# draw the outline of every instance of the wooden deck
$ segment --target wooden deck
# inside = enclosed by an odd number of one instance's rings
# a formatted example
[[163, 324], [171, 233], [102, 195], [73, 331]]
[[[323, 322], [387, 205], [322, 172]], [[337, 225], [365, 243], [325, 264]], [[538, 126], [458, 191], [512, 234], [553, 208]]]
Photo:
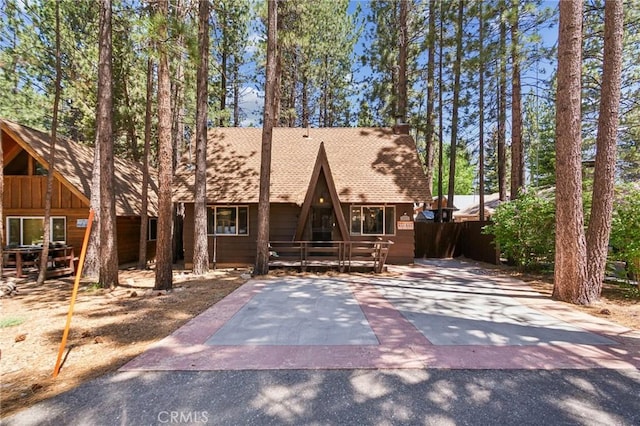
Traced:
[[390, 241], [270, 241], [270, 266], [277, 267], [299, 267], [303, 272], [310, 268], [322, 267], [335, 268], [342, 272], [349, 272], [353, 269], [371, 268], [376, 274], [383, 271], [390, 245], [394, 243]]

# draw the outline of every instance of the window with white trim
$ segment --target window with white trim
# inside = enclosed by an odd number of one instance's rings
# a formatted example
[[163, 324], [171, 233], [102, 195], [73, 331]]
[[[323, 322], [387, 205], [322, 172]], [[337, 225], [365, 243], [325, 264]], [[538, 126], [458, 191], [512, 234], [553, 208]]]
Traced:
[[211, 206], [208, 208], [207, 227], [207, 235], [248, 235], [249, 215], [248, 210], [248, 206]]
[[[25, 216], [23, 217], [7, 217], [7, 241], [9, 245], [31, 245], [42, 244], [44, 237], [44, 217], [37, 217]], [[66, 243], [66, 217], [50, 217], [50, 241]]]
[[351, 235], [395, 235], [395, 206], [380, 206], [352, 205], [350, 209], [350, 225]]

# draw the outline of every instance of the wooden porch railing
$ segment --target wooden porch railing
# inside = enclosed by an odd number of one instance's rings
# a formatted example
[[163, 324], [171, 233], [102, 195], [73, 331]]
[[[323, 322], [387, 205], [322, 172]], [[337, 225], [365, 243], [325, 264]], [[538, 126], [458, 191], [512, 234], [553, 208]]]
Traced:
[[375, 273], [381, 273], [384, 267], [392, 241], [270, 241], [270, 265], [277, 266], [298, 266], [304, 271], [310, 266], [336, 266], [342, 273], [345, 269], [350, 272], [352, 266], [361, 265], [372, 267]]

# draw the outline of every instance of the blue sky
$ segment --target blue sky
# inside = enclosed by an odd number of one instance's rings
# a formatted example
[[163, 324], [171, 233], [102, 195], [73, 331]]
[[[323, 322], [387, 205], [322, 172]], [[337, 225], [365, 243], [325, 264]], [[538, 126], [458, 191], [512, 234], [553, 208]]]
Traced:
[[[242, 126], [259, 126], [261, 121], [263, 105], [264, 101], [262, 88], [255, 88], [255, 81], [253, 86], [246, 86], [244, 89], [244, 94], [241, 106], [246, 115], [246, 119], [242, 121]], [[357, 58], [363, 54], [363, 46], [366, 41], [363, 36], [357, 43], [354, 54], [354, 81], [357, 82], [367, 81], [371, 73], [371, 69], [365, 66], [361, 66], [357, 62]], [[550, 28], [541, 28], [540, 32], [544, 46], [549, 47], [554, 46], [557, 42], [557, 28], [555, 25]], [[349, 13], [354, 14], [358, 5], [362, 10], [361, 17], [365, 15], [371, 2], [367, 1], [351, 1], [348, 10]], [[523, 96], [528, 92], [527, 83], [536, 77], [535, 71], [525, 68], [523, 78]], [[540, 64], [548, 77], [555, 69], [555, 60], [551, 63]], [[544, 1], [541, 5], [541, 7], [557, 8], [558, 4], [557, 1]], [[362, 94], [357, 92], [352, 99], [355, 109]], [[254, 38], [263, 36], [255, 33]], [[254, 63], [251, 67], [255, 67]]]

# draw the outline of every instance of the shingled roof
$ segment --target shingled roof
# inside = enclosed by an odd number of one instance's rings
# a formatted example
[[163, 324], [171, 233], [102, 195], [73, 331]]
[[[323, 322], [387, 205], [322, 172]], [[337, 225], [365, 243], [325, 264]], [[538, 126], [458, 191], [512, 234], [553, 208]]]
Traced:
[[[58, 137], [56, 143], [56, 155], [55, 166], [56, 176], [69, 188], [88, 203], [90, 199], [94, 152], [93, 148], [83, 145], [62, 137]], [[136, 216], [140, 214], [142, 194], [142, 167], [139, 163], [115, 157], [115, 175], [114, 190], [116, 202], [116, 215], [121, 216]], [[49, 156], [51, 139], [49, 134], [2, 119], [2, 129], [9, 134], [40, 163], [47, 166]], [[158, 189], [154, 177], [157, 172], [151, 171], [150, 176], [148, 214], [154, 217], [157, 213], [157, 193]]]
[[[272, 145], [271, 202], [303, 204], [319, 150], [320, 143], [323, 142], [339, 198], [342, 203], [408, 203], [424, 200], [427, 186], [426, 178], [418, 158], [416, 147], [412, 137], [405, 134], [394, 134], [390, 128], [274, 128]], [[207, 152], [207, 198], [209, 202], [222, 203], [257, 203], [259, 195], [259, 176], [262, 128], [216, 128], [209, 130]], [[185, 156], [176, 172], [174, 184], [174, 201], [193, 202], [195, 167]]]

